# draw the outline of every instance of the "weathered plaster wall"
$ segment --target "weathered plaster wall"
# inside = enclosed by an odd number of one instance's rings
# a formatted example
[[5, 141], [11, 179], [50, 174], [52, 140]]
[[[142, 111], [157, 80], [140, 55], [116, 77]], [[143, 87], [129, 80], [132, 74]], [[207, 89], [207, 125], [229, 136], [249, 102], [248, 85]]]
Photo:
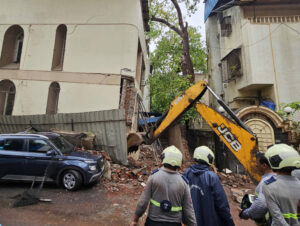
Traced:
[[[148, 64], [147, 50], [145, 40], [141, 5], [139, 0], [84, 0], [45, 0], [41, 1], [31, 0], [24, 1], [20, 0], [13, 1], [7, 0], [0, 0], [0, 50], [1, 50], [5, 32], [11, 25], [18, 24], [24, 29], [24, 40], [20, 67], [21, 71], [38, 71], [41, 77], [47, 76], [48, 82], [37, 81], [36, 77], [30, 82], [30, 75], [20, 74], [29, 79], [25, 81], [17, 79], [18, 70], [16, 74], [8, 73], [7, 78], [1, 74], [1, 79], [12, 79], [16, 85], [17, 91], [13, 114], [41, 114], [45, 113], [49, 85], [52, 77], [54, 82], [57, 76], [56, 72], [51, 71], [56, 29], [61, 24], [66, 24], [67, 32], [63, 72], [72, 73], [95, 73], [95, 76], [102, 74], [125, 75], [135, 77], [135, 73], [137, 61], [138, 41], [141, 45], [144, 62]], [[90, 84], [84, 84], [72, 83], [72, 78], [68, 77], [67, 83], [60, 83], [61, 89], [59, 100], [58, 113], [103, 110], [118, 108], [120, 78], [118, 84], [109, 85], [105, 84], [107, 79], [103, 77], [103, 81], [96, 80], [94, 85]], [[149, 65], [146, 65], [146, 78], [149, 73]]]
[[[65, 55], [65, 71], [95, 72], [112, 73], [120, 73], [121, 68], [127, 68], [135, 71], [137, 49], [139, 37], [145, 60], [147, 57], [147, 53], [144, 34], [141, 6], [139, 0], [132, 1], [128, 0], [119, 1], [117, 0], [107, 0], [103, 1], [89, 0], [84, 1], [74, 0], [51, 0], [37, 1], [33, 0], [23, 1], [19, 0], [15, 1], [1, 0], [0, 17], [0, 49], [2, 46], [2, 39], [7, 28], [13, 24], [17, 24], [22, 26], [24, 30], [24, 41], [23, 54], [25, 57], [21, 63], [21, 69], [30, 70], [51, 70], [53, 51], [56, 27], [60, 24], [66, 24], [68, 28]], [[134, 77], [134, 71], [130, 74]]]
[[[241, 52], [243, 75], [227, 83], [224, 90], [227, 103], [234, 103], [234, 98], [241, 97], [257, 97], [260, 90], [264, 98], [271, 98], [277, 106], [283, 102], [288, 102], [299, 101], [300, 93], [300, 89], [297, 88], [300, 83], [300, 78], [299, 74], [300, 68], [299, 60], [300, 54], [300, 36], [295, 31], [300, 30], [300, 20], [294, 21], [260, 23], [253, 22], [248, 18], [244, 16], [242, 7], [236, 6], [223, 11], [223, 17], [227, 16], [231, 16], [232, 32], [229, 37], [221, 37], [220, 22], [216, 20], [216, 16], [210, 16], [206, 23], [206, 26], [208, 42], [218, 46], [216, 42], [216, 35], [211, 36], [212, 31], [218, 26], [220, 53], [219, 58], [216, 53], [213, 54], [209, 53], [209, 69], [211, 78], [210, 81], [214, 83], [213, 86], [219, 94], [222, 88], [220, 85], [221, 78], [220, 74], [216, 69], [216, 64], [234, 49], [241, 48]], [[238, 108], [239, 104], [235, 104], [230, 107]], [[209, 52], [215, 50], [208, 45]]]
[[[70, 113], [94, 111], [114, 109], [118, 109], [119, 91], [119, 86], [92, 84], [73, 83], [61, 82], [60, 84], [60, 91], [58, 109], [58, 113]], [[13, 80], [16, 87], [15, 103], [13, 110], [13, 115], [24, 115], [45, 114], [47, 104], [48, 92], [51, 81], [14, 80]]]
[[[210, 87], [219, 95], [223, 94], [222, 80], [221, 73], [221, 69], [219, 65], [221, 57], [221, 53], [219, 37], [218, 32], [219, 34], [218, 21], [217, 16], [212, 16], [207, 19], [207, 20], [205, 24], [206, 30], [206, 41], [208, 52], [208, 82]], [[216, 102], [213, 98], [212, 100], [216, 105]]]

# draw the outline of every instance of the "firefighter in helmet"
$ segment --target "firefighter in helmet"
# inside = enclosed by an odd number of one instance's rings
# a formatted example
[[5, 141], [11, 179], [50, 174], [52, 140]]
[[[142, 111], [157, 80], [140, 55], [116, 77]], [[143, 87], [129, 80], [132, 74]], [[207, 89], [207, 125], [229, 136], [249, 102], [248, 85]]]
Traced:
[[270, 165], [273, 170], [277, 175], [272, 177], [264, 182], [262, 189], [267, 203], [268, 208], [272, 218], [271, 226], [279, 225], [283, 226], [294, 225], [300, 226], [300, 182], [295, 176], [291, 176], [291, 172], [296, 169], [300, 169], [300, 158], [299, 154], [295, 149], [291, 147], [286, 144], [276, 144], [267, 149], [265, 155], [268, 160]]
[[199, 226], [233, 226], [234, 224], [231, 214], [227, 198], [223, 188], [218, 177], [214, 172], [210, 171], [209, 167], [213, 164], [214, 158], [214, 153], [206, 146], [201, 146], [196, 148], [194, 152], [193, 157], [196, 163], [186, 170], [184, 174], [188, 179], [194, 208], [196, 216], [197, 224]]
[[153, 170], [147, 182], [145, 189], [140, 198], [137, 205], [133, 220], [131, 224], [133, 226], [138, 224], [138, 220], [145, 212], [150, 201], [148, 216], [145, 225], [150, 226], [162, 225], [171, 226], [180, 226], [182, 222], [183, 224], [195, 226], [196, 224], [194, 210], [192, 205], [190, 193], [186, 178], [185, 178], [176, 171], [181, 168], [182, 162], [182, 153], [174, 146], [170, 146], [165, 149], [161, 155], [163, 167]]

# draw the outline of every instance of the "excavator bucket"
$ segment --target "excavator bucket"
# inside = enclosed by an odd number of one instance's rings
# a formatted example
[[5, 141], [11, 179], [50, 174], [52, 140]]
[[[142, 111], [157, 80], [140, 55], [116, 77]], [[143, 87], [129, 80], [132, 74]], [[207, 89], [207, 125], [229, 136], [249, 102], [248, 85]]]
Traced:
[[256, 181], [260, 181], [260, 175], [255, 164], [256, 157], [255, 153], [257, 149], [257, 141], [255, 136], [254, 136], [243, 128], [206, 105], [197, 101], [196, 106], [197, 110], [213, 130], [236, 157], [248, 172], [252, 178]]

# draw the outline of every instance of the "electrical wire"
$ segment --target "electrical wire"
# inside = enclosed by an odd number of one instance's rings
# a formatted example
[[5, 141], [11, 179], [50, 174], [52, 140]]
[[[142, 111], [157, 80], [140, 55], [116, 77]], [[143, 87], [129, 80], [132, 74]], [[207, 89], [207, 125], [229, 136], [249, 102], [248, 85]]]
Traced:
[[[270, 35], [274, 33], [282, 24], [281, 22], [280, 24], [267, 35], [261, 39], [252, 43], [248, 45], [243, 46], [244, 48], [248, 48], [257, 44], [261, 42], [270, 37]], [[233, 50], [237, 48], [225, 48], [210, 46], [209, 48], [215, 49], [226, 50]]]

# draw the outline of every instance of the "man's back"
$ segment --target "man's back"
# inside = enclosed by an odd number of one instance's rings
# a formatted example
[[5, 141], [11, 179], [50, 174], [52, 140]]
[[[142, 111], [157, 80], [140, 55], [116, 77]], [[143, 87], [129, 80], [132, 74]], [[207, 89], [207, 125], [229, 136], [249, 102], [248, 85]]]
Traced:
[[299, 179], [297, 180], [300, 180], [300, 169], [295, 169], [297, 170], [292, 171], [292, 176], [294, 176]]
[[228, 225], [234, 225], [233, 221], [231, 216], [227, 198], [222, 186], [217, 175], [209, 170], [208, 166], [201, 164], [197, 164], [186, 170], [184, 175], [188, 178], [193, 204], [195, 211], [197, 223], [198, 226], [208, 226], [215, 225], [213, 226]]
[[268, 180], [267, 180], [263, 186], [263, 191], [267, 202], [268, 208], [273, 218], [272, 221], [272, 226], [296, 225], [300, 226], [299, 218], [300, 206], [300, 181], [292, 176], [282, 175], [278, 175]]
[[[181, 223], [184, 216], [183, 221], [189, 225], [195, 225], [195, 216], [193, 208], [190, 199], [191, 199], [189, 189], [187, 184], [184, 180], [179, 173], [170, 171], [164, 168], [159, 168], [161, 169], [155, 171], [149, 178], [145, 189], [137, 205], [136, 211], [136, 215], [140, 216], [144, 212], [148, 205], [149, 200], [151, 200], [148, 217], [153, 221], [162, 222], [174, 222]], [[168, 212], [164, 211], [160, 208], [161, 202], [166, 200], [172, 204], [173, 210]]]

